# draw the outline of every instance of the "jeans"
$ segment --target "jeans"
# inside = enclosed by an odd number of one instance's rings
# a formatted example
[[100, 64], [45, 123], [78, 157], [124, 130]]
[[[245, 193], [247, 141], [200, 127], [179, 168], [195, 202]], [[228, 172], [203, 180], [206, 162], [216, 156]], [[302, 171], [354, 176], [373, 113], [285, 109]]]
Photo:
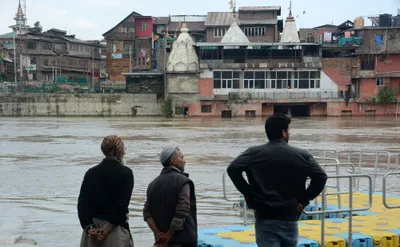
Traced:
[[297, 247], [298, 239], [298, 227], [297, 222], [291, 221], [268, 220], [257, 217], [255, 225], [256, 235], [256, 240], [258, 247]]

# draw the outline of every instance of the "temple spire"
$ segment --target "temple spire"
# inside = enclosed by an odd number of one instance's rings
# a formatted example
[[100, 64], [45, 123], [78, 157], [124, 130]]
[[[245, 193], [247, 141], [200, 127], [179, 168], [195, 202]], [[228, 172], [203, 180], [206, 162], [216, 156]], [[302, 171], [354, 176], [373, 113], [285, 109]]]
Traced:
[[19, 0], [18, 10], [17, 11], [17, 15], [24, 15], [21, 5], [21, 1]]
[[230, 0], [229, 5], [230, 3], [230, 8], [232, 11], [234, 19], [236, 19], [236, 4], [235, 0]]

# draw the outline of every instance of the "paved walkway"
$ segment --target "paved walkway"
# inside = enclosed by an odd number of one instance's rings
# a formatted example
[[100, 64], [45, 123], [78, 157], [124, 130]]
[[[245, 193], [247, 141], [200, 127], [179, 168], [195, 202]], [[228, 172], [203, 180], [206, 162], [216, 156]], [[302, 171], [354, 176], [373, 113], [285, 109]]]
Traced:
[[[357, 212], [353, 213], [353, 238], [352, 243], [353, 247], [375, 247], [373, 246], [392, 247], [399, 247], [400, 223], [400, 209], [388, 209], [383, 206], [381, 194], [377, 193], [373, 195], [373, 202], [372, 207], [369, 211]], [[233, 227], [206, 229], [200, 229], [199, 234], [200, 246], [225, 247], [256, 247], [255, 241], [254, 226], [235, 226]], [[325, 246], [346, 247], [349, 224], [345, 214], [342, 214], [341, 218], [336, 214], [330, 214], [325, 222]], [[313, 219], [299, 221], [299, 247], [316, 247], [321, 246], [320, 242], [321, 236], [321, 221], [316, 218], [319, 216], [314, 216]], [[354, 200], [353, 208], [364, 208], [368, 206], [368, 194], [356, 192], [353, 196]], [[338, 196], [328, 196], [328, 208], [337, 208], [338, 200]], [[387, 199], [389, 205], [400, 205], [400, 197], [392, 196]], [[341, 202], [342, 208], [349, 206], [349, 195], [341, 195]], [[314, 206], [310, 205], [311, 211], [316, 210]], [[303, 214], [302, 219], [307, 218]]]

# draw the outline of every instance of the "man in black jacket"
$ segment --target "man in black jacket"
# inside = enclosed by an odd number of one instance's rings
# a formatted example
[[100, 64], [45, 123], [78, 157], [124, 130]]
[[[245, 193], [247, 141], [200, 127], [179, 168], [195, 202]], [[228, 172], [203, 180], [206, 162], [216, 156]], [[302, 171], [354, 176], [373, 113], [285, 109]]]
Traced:
[[187, 247], [197, 247], [197, 225], [196, 204], [195, 191], [193, 182], [188, 178], [188, 174], [184, 173], [185, 162], [183, 154], [178, 147], [168, 146], [161, 151], [160, 160], [163, 167], [160, 175], [149, 184], [147, 191], [147, 199], [143, 211], [143, 217], [153, 232], [156, 240], [155, 245], [160, 246]]
[[78, 214], [81, 225], [84, 230], [81, 241], [81, 247], [93, 247], [97, 246], [108, 247], [128, 247], [133, 246], [133, 241], [130, 233], [128, 221], [128, 209], [132, 193], [134, 182], [133, 174], [131, 169], [125, 166], [124, 156], [125, 152], [125, 148], [124, 143], [120, 137], [116, 136], [106, 136], [102, 142], [101, 149], [105, 156], [106, 156], [100, 164], [88, 170], [85, 175], [81, 188], [78, 203]]
[[[265, 130], [269, 140], [267, 144], [251, 147], [244, 152], [231, 162], [227, 170], [228, 174], [236, 187], [244, 196], [248, 207], [255, 210], [256, 222], [255, 226], [256, 230], [256, 237], [257, 245], [261, 247], [297, 247], [298, 235], [297, 221], [303, 209], [312, 200], [320, 194], [326, 184], [327, 176], [324, 171], [315, 160], [307, 151], [293, 147], [288, 144], [289, 138], [289, 126], [292, 120], [285, 115], [277, 113], [268, 118], [265, 123]], [[307, 190], [305, 184], [308, 177], [311, 178], [311, 182]], [[249, 183], [243, 178], [243, 172], [246, 172]]]

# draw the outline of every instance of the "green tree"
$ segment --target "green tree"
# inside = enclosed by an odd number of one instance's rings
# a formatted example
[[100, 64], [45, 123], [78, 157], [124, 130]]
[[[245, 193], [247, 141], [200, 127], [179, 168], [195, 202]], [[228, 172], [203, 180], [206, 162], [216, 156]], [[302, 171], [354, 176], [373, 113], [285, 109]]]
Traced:
[[171, 97], [169, 95], [167, 98], [161, 106], [161, 112], [164, 117], [172, 117], [173, 113], [173, 101]]
[[392, 103], [397, 101], [396, 95], [396, 91], [394, 88], [386, 86], [384, 86], [380, 91], [378, 94], [378, 102], [381, 103]]

